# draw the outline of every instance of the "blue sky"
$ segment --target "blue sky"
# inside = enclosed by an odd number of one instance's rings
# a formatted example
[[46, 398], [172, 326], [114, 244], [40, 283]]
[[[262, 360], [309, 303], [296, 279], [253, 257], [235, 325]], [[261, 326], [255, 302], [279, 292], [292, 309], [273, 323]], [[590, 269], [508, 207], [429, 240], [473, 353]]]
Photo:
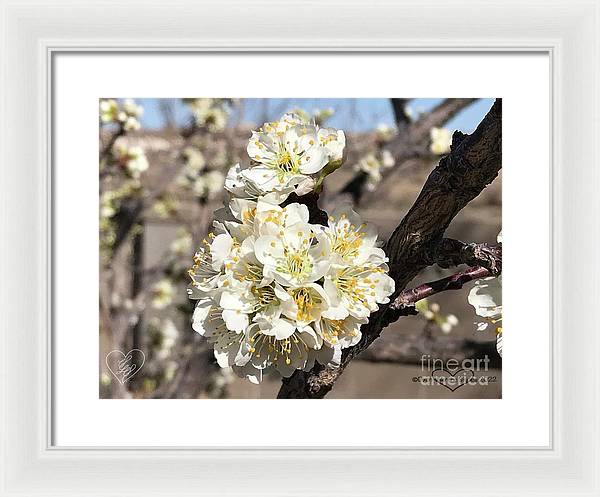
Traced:
[[[285, 112], [294, 108], [299, 107], [309, 112], [316, 108], [334, 108], [337, 112], [327, 121], [329, 125], [349, 131], [366, 131], [374, 128], [379, 124], [393, 125], [393, 116], [389, 99], [374, 98], [350, 99], [291, 99], [243, 99], [243, 115], [241, 116], [236, 112], [230, 117], [230, 123], [240, 122], [262, 124], [265, 116], [270, 120], [275, 120]], [[479, 100], [467, 107], [450, 121], [446, 127], [453, 130], [457, 129], [467, 133], [472, 132], [493, 104], [493, 98]], [[165, 124], [160, 108], [160, 99], [136, 99], [144, 108], [144, 113], [141, 120], [144, 127], [154, 129], [161, 129]], [[442, 98], [429, 98], [425, 99], [414, 99], [409, 102], [409, 107], [415, 112], [429, 110], [443, 100]], [[185, 104], [179, 99], [171, 99], [175, 110], [176, 123], [183, 124], [188, 121], [190, 114]]]

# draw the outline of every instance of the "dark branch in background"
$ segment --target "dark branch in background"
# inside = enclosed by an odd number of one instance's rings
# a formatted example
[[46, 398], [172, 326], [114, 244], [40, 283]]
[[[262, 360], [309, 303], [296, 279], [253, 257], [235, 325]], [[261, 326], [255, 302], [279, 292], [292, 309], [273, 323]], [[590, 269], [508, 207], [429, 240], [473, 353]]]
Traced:
[[376, 341], [367, 349], [357, 356], [355, 360], [383, 363], [381, 362], [409, 365], [421, 365], [422, 357], [427, 356], [445, 361], [449, 359], [454, 359], [461, 362], [465, 359], [482, 360], [488, 359], [487, 364], [490, 369], [502, 369], [502, 360], [496, 350], [496, 341], [479, 342], [469, 339], [446, 336], [439, 336], [433, 337], [422, 334], [418, 335], [405, 336], [394, 334], [383, 337]]
[[165, 172], [163, 176], [163, 183], [165, 187], [156, 191], [144, 198], [129, 198], [123, 201], [115, 217], [115, 221], [117, 226], [113, 251], [116, 253], [128, 236], [135, 223], [140, 217], [146, 207], [151, 208], [157, 200], [166, 194], [173, 181], [185, 165], [184, 151], [192, 137], [203, 129], [197, 127], [194, 120], [188, 126], [181, 130], [181, 136], [184, 140], [174, 160], [175, 166], [169, 170], [165, 168]]
[[119, 123], [118, 128], [115, 132], [111, 134], [106, 144], [102, 148], [100, 152], [100, 162], [108, 158], [108, 156], [112, 153], [112, 149], [117, 139], [125, 134], [125, 130], [122, 124]]
[[[430, 139], [430, 128], [443, 126], [448, 121], [469, 105], [477, 100], [473, 98], [453, 98], [451, 99], [446, 99], [430, 111], [424, 114], [416, 121], [412, 124], [410, 129], [411, 139], [408, 143], [417, 144], [428, 147]], [[401, 145], [402, 141], [406, 142], [405, 138], [398, 136], [395, 144]], [[390, 151], [394, 152], [393, 145]]]
[[406, 106], [410, 100], [406, 98], [391, 98], [391, 103], [395, 121], [399, 133], [403, 133], [409, 125], [410, 125], [411, 121], [409, 117], [406, 113]]
[[111, 160], [113, 156], [113, 148], [118, 138], [126, 134], [123, 124], [119, 123], [116, 131], [110, 135], [105, 145], [101, 147], [99, 154], [99, 164], [100, 168], [99, 175], [100, 180], [113, 172], [114, 165]]
[[[453, 134], [453, 141], [450, 154], [442, 158], [439, 164], [430, 175], [414, 204], [391, 236], [385, 248], [390, 261], [390, 276], [395, 280], [396, 290], [391, 300], [395, 300], [411, 280], [434, 261], [432, 254], [437, 253], [445, 231], [454, 217], [489, 184], [495, 179], [501, 167], [502, 125], [502, 100], [497, 100], [472, 135], [466, 135], [458, 131]], [[296, 371], [290, 378], [284, 379], [278, 398], [322, 398], [329, 392], [350, 361], [370, 345], [387, 325], [398, 318], [398, 311], [390, 310], [388, 305], [382, 305], [379, 311], [371, 315], [369, 322], [362, 329], [362, 339], [357, 345], [344, 351], [340, 366], [336, 368], [317, 365], [310, 372]]]
[[[398, 128], [398, 132], [395, 137], [386, 147], [392, 154], [396, 161], [396, 166], [386, 173], [399, 169], [408, 160], [429, 155], [430, 131], [431, 127], [440, 127], [463, 109], [475, 101], [477, 99], [446, 99], [432, 110], [414, 122], [410, 122], [404, 111], [407, 99], [391, 99]], [[367, 175], [361, 171], [339, 191], [351, 195], [355, 203], [358, 204], [365, 190]]]

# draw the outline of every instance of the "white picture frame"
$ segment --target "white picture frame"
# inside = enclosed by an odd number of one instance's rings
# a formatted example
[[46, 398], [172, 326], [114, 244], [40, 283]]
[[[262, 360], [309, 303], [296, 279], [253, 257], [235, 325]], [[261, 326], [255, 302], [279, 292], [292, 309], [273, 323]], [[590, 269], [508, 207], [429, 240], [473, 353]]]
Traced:
[[[1, 194], [3, 209], [0, 217], [2, 349], [0, 385], [0, 495], [7, 495], [242, 495], [497, 495], [600, 496], [600, 404], [598, 400], [600, 341], [596, 335], [595, 308], [598, 302], [600, 267], [596, 254], [600, 239], [598, 154], [600, 6], [595, 1], [515, 2], [438, 1], [402, 2], [328, 1], [324, 2], [226, 1], [150, 4], [134, 0], [76, 2], [55, 0], [0, 3], [2, 69], [0, 111]], [[551, 59], [552, 271], [552, 445], [542, 449], [287, 449], [66, 448], [53, 447], [50, 442], [52, 401], [49, 368], [52, 352], [52, 238], [51, 228], [52, 140], [51, 57], [65, 51], [166, 52], [193, 51], [258, 51], [545, 52]], [[501, 421], [490, 412], [490, 429]]]

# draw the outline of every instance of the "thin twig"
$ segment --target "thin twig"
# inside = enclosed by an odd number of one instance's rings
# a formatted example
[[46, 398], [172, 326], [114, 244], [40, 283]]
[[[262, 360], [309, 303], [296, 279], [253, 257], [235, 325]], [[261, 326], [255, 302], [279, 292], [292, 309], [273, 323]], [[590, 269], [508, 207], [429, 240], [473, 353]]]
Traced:
[[459, 290], [467, 283], [474, 280], [492, 276], [491, 270], [481, 267], [470, 267], [467, 269], [456, 273], [450, 276], [431, 282], [423, 284], [411, 289], [405, 290], [399, 294], [395, 300], [389, 306], [389, 310], [394, 311], [402, 310], [407, 307], [412, 306], [417, 302], [423, 299], [439, 293], [450, 290]]

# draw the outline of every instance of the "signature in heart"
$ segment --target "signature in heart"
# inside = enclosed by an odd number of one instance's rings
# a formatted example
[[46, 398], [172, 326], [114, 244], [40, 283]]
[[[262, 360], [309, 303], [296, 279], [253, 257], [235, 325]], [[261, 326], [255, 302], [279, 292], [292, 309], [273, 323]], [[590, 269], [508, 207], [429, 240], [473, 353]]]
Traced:
[[123, 384], [129, 380], [141, 369], [145, 362], [145, 354], [139, 349], [132, 349], [126, 354], [119, 350], [114, 350], [108, 353], [106, 357], [106, 365], [114, 377], [122, 384]]
[[441, 385], [453, 392], [462, 386], [466, 385], [474, 376], [474, 372], [469, 369], [462, 369], [458, 370], [453, 373], [443, 369], [436, 369], [431, 374], [432, 379], [435, 384]]

